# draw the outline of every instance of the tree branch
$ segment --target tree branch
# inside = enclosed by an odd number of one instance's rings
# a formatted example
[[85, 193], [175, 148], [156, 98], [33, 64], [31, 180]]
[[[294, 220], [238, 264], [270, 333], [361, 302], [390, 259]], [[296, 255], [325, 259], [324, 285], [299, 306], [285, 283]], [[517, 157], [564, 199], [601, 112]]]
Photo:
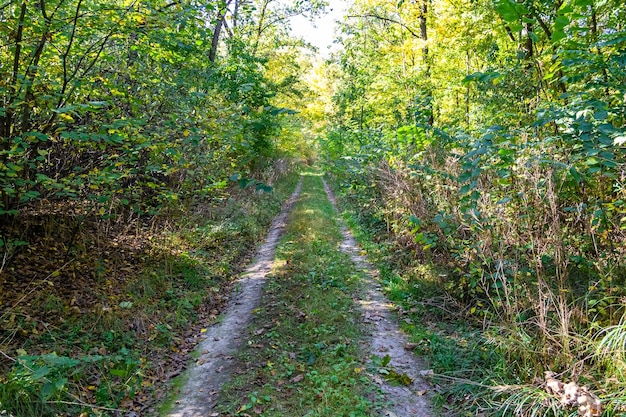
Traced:
[[347, 18], [374, 18], [380, 20], [385, 21], [399, 25], [408, 31], [412, 36], [421, 40], [421, 36], [417, 33], [411, 28], [405, 24], [397, 20], [373, 14], [365, 14], [363, 15], [348, 15]]

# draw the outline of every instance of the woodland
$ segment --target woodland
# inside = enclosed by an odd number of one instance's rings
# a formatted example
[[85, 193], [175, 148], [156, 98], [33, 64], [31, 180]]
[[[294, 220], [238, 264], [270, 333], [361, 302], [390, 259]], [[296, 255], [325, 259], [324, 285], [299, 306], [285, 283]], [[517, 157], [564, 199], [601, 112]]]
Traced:
[[[428, 358], [440, 388], [433, 399], [440, 412], [472, 416], [617, 416], [626, 413], [626, 10], [623, 0], [352, 0], [336, 34], [337, 51], [322, 59], [313, 46], [290, 34], [290, 16], [316, 17], [333, 5], [321, 0], [4, 0], [0, 5], [0, 368], [0, 410], [16, 416], [115, 416], [128, 409], [145, 416], [161, 399], [165, 381], [179, 373], [190, 356], [200, 327], [220, 313], [236, 274], [244, 268], [304, 166], [321, 166], [339, 197], [341, 209], [380, 271], [384, 289], [408, 319], [405, 329], [417, 346], [416, 353]], [[546, 386], [575, 382], [603, 405], [577, 404]]]

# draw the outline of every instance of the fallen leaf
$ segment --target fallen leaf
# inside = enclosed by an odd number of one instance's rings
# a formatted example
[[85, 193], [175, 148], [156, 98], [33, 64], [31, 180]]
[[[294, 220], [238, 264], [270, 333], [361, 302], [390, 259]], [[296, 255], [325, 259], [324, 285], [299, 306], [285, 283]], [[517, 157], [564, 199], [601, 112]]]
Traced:
[[297, 383], [301, 382], [304, 378], [304, 375], [302, 374], [300, 374], [294, 377], [289, 381], [292, 383]]

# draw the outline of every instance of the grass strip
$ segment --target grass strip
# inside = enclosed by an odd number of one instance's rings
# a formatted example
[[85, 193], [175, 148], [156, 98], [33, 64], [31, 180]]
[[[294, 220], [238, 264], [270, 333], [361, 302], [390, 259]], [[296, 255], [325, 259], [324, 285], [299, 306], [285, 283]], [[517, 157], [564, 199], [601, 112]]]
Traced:
[[337, 249], [341, 236], [332, 207], [326, 197], [319, 175], [310, 172], [304, 176], [302, 196], [291, 214], [286, 233], [277, 250], [275, 271], [266, 285], [262, 306], [256, 311], [249, 338], [239, 355], [243, 370], [235, 376], [223, 394], [221, 412], [227, 415], [295, 416], [367, 416], [373, 413], [373, 392], [368, 379], [363, 372], [365, 360], [361, 355], [359, 347], [362, 336], [360, 328], [360, 313], [351, 296], [359, 290], [361, 277], [348, 258]]

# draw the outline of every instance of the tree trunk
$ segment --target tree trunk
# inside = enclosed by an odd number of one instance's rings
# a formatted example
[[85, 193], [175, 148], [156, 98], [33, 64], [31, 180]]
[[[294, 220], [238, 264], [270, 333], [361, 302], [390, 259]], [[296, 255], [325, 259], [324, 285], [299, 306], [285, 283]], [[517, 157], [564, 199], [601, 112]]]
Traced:
[[[30, 62], [26, 69], [24, 78], [25, 86], [24, 103], [22, 107], [21, 124], [20, 132], [25, 132], [31, 130], [31, 114], [34, 106], [35, 96], [33, 92], [33, 86], [37, 73], [37, 68], [45, 47], [50, 35], [51, 17], [49, 17], [46, 11], [46, 5], [44, 0], [40, 0], [40, 10], [45, 24], [45, 28], [42, 33], [38, 44]], [[79, 6], [82, 1], [83, 0], [79, 0]]]
[[427, 110], [427, 123], [430, 127], [434, 125], [434, 110], [432, 106], [433, 101], [432, 98], [431, 72], [429, 55], [427, 23], [428, 7], [429, 0], [421, 0], [420, 4], [419, 25], [419, 32], [420, 38], [424, 43], [422, 50], [422, 57], [425, 68], [426, 88]]
[[[22, 44], [23, 40], [23, 32], [25, 19], [27, 8], [27, 2], [24, 0], [22, 2], [15, 35], [15, 48], [13, 56], [12, 76], [8, 88], [9, 92], [9, 96], [5, 103], [5, 114], [2, 118], [1, 129], [0, 133], [5, 142], [11, 136], [12, 132], [13, 119], [15, 111], [13, 105], [16, 99], [19, 89], [17, 85], [20, 65]], [[7, 142], [3, 143], [3, 148], [10, 146]]]
[[209, 53], [209, 62], [215, 62], [221, 31], [224, 24], [228, 8], [232, 0], [228, 0], [225, 2], [220, 1], [220, 4], [218, 8], [218, 12], [215, 27], [213, 33], [210, 52]]
[[429, 50], [427, 44], [428, 39], [427, 28], [427, 19], [428, 7], [427, 0], [422, 0], [420, 7], [419, 26], [420, 32], [419, 32], [421, 41], [424, 41], [424, 45], [422, 49], [423, 55], [423, 60], [427, 67], [428, 71], [430, 70], [428, 62], [428, 58]]

